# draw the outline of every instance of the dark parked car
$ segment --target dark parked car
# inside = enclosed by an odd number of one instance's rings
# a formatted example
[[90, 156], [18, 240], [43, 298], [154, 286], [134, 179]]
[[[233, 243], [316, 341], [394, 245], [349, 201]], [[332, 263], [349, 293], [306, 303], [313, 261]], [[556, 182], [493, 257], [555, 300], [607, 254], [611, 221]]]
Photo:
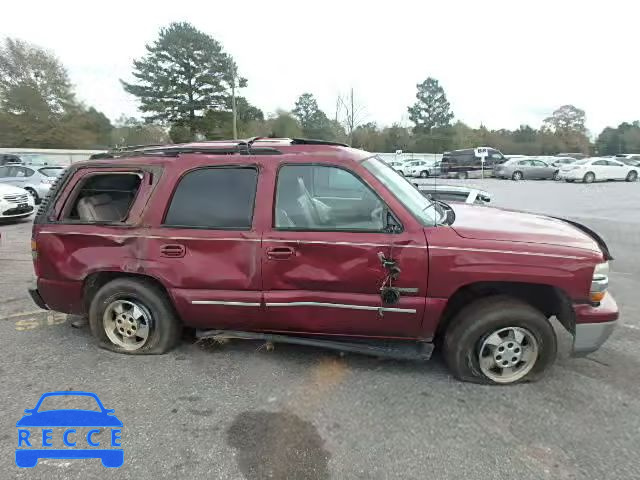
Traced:
[[494, 165], [501, 163], [506, 159], [500, 151], [487, 147], [480, 147], [487, 151], [488, 154], [484, 162], [478, 154], [478, 149], [463, 149], [444, 153], [440, 164], [441, 174], [447, 177], [453, 177], [461, 179], [472, 178], [479, 178], [482, 176], [490, 176]]
[[23, 164], [23, 162], [19, 156], [12, 154], [1, 154], [0, 152], [0, 166], [9, 165], [19, 164]]
[[117, 158], [74, 163], [61, 176], [35, 217], [31, 244], [38, 285], [29, 292], [40, 307], [72, 314], [88, 315], [91, 331], [107, 348], [128, 353], [164, 353], [178, 343], [182, 326], [194, 327], [200, 337], [256, 339], [292, 343], [406, 359], [429, 359], [436, 342], [442, 345], [444, 358], [456, 377], [471, 381], [506, 384], [537, 379], [555, 361], [557, 344], [550, 318], [554, 315], [574, 337], [573, 353], [584, 354], [598, 349], [610, 335], [618, 317], [618, 308], [608, 289], [608, 249], [599, 235], [573, 221], [473, 205], [433, 202], [377, 156], [339, 144], [298, 139], [255, 139], [239, 141], [207, 142], [142, 149]]

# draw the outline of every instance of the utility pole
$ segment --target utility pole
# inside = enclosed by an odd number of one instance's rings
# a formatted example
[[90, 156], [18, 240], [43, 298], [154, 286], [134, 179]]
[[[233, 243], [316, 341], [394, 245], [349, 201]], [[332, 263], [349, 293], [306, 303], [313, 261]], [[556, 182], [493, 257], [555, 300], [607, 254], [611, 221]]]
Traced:
[[232, 97], [232, 118], [233, 138], [234, 140], [238, 138], [237, 133], [237, 117], [236, 102], [235, 91], [236, 75], [234, 70], [231, 87]]

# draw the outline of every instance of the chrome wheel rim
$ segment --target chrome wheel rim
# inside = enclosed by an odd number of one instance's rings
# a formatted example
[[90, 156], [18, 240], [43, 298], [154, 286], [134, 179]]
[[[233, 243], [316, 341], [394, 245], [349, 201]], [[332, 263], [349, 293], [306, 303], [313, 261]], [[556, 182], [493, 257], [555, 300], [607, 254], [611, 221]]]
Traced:
[[506, 327], [494, 331], [484, 339], [479, 349], [478, 358], [480, 370], [485, 376], [497, 383], [511, 383], [521, 379], [530, 372], [537, 360], [539, 352], [538, 344], [534, 336], [529, 330], [519, 327]]
[[513, 175], [513, 179], [516, 180], [520, 180], [522, 178], [522, 174], [519, 172], [515, 172]]
[[152, 319], [149, 310], [139, 302], [127, 300], [116, 300], [107, 306], [103, 315], [103, 327], [106, 334], [110, 341], [123, 349], [131, 351], [139, 349], [145, 345], [149, 337], [152, 324]]

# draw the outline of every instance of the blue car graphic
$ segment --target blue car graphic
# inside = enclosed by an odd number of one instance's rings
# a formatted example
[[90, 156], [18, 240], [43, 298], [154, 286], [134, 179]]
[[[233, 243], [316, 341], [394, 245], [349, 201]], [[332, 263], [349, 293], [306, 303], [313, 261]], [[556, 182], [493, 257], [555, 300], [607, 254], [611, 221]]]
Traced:
[[[55, 391], [42, 394], [34, 409], [25, 409], [25, 415], [15, 424], [18, 428], [18, 447], [15, 454], [15, 462], [18, 467], [35, 467], [39, 459], [43, 458], [56, 459], [69, 459], [100, 458], [104, 467], [115, 468], [120, 467], [124, 461], [123, 449], [119, 443], [122, 423], [114, 414], [114, 410], [105, 408], [96, 393], [77, 391]], [[64, 442], [66, 446], [74, 447], [77, 442], [70, 443], [70, 434], [76, 431], [72, 428], [93, 427], [105, 427], [111, 429], [111, 448], [66, 448], [62, 449], [42, 448], [19, 448], [25, 446], [31, 447], [31, 440], [35, 445], [37, 437], [29, 440], [30, 432], [29, 428], [44, 427], [48, 428], [65, 427]], [[46, 398], [56, 396], [81, 396], [94, 398], [101, 411], [73, 409], [63, 409], [38, 411], [42, 403]], [[101, 430], [90, 430], [86, 436], [88, 446], [101, 447], [100, 443], [93, 439], [93, 435], [97, 435]], [[42, 430], [42, 446], [51, 445], [45, 442], [49, 440], [51, 430]]]

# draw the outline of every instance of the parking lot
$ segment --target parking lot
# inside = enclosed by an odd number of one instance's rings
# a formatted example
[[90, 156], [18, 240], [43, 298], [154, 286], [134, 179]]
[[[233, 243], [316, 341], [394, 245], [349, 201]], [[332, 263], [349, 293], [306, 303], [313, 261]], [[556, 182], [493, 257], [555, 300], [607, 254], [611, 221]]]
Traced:
[[[428, 363], [392, 361], [280, 344], [268, 352], [260, 342], [234, 341], [221, 345], [186, 339], [177, 349], [163, 356], [126, 356], [98, 349], [87, 328], [72, 328], [64, 315], [38, 311], [26, 292], [33, 275], [29, 243], [31, 222], [0, 225], [0, 377], [1, 381], [0, 478], [112, 478], [379, 479], [395, 478], [472, 479], [640, 479], [640, 312], [636, 304], [640, 286], [640, 184], [620, 182], [584, 185], [550, 181], [446, 180], [430, 179], [417, 181], [479, 186], [493, 194], [492, 205], [572, 218], [597, 231], [609, 245], [613, 258], [610, 288], [621, 309], [621, 323], [603, 348], [586, 358], [569, 358], [571, 337], [559, 328], [560, 358], [548, 376], [538, 383], [501, 388], [461, 383], [452, 378], [437, 355]], [[16, 422], [44, 391], [79, 390], [96, 392], [107, 408], [113, 408], [123, 424], [124, 467], [106, 472], [98, 460], [42, 460], [34, 470], [15, 467]]]

